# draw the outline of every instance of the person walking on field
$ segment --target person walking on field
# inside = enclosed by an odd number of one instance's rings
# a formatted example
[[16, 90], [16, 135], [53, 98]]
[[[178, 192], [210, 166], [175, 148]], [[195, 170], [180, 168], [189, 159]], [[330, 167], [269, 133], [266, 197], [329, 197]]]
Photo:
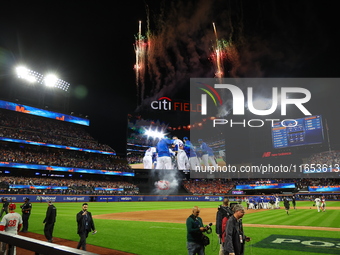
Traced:
[[296, 209], [296, 199], [294, 194], [292, 197], [292, 204], [295, 211]]
[[325, 196], [322, 196], [321, 201], [321, 206], [322, 212], [325, 212], [326, 210], [326, 203]]
[[228, 221], [227, 220], [226, 235], [224, 245], [224, 255], [244, 255], [244, 248], [245, 242], [249, 242], [250, 241], [250, 237], [245, 236], [243, 229], [242, 220], [243, 217], [245, 213], [243, 206], [239, 204], [236, 204], [233, 208], [234, 214], [230, 217]]
[[200, 209], [198, 206], [194, 206], [192, 212], [192, 214], [188, 217], [186, 221], [187, 235], [187, 245], [188, 255], [205, 255], [205, 248], [203, 244], [202, 243], [202, 236], [204, 231], [205, 233], [206, 229], [205, 227], [204, 227], [202, 219], [199, 217]]
[[92, 215], [88, 210], [88, 204], [83, 202], [82, 209], [76, 216], [76, 219], [78, 227], [78, 231], [77, 232], [80, 238], [80, 240], [77, 246], [77, 250], [78, 249], [82, 248], [85, 252], [86, 250], [86, 238], [87, 238], [90, 231], [93, 230], [93, 233], [97, 233], [96, 232]]
[[45, 223], [44, 230], [44, 234], [47, 240], [47, 241], [52, 243], [53, 241], [52, 236], [53, 238], [53, 233], [55, 222], [56, 222], [57, 210], [56, 208], [51, 201], [49, 202], [48, 203], [48, 207], [46, 212], [46, 216], [43, 222], [44, 225]]
[[283, 198], [285, 199], [282, 201], [284, 201], [284, 205], [287, 215], [289, 215], [290, 204], [288, 199], [287, 198]]
[[320, 204], [321, 200], [318, 196], [316, 199], [315, 197], [314, 204], [316, 207], [319, 213], [320, 211]]
[[218, 210], [216, 214], [216, 232], [219, 238], [220, 244], [220, 248], [219, 255], [224, 255], [223, 244], [225, 242], [226, 230], [225, 232], [226, 228], [227, 222], [231, 215], [233, 215], [233, 212], [229, 206], [229, 200], [226, 196], [223, 200], [223, 204], [218, 207]]

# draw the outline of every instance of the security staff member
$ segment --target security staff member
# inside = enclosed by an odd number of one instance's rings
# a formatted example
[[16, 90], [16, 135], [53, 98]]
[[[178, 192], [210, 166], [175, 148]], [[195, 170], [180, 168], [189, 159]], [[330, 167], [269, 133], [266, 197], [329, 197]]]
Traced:
[[45, 223], [44, 230], [44, 234], [47, 240], [47, 241], [52, 243], [53, 241], [52, 236], [53, 238], [53, 233], [55, 222], [56, 222], [57, 210], [56, 208], [50, 200], [48, 203], [48, 207], [46, 212], [46, 216], [43, 222], [44, 225]]
[[8, 198], [4, 198], [2, 199], [3, 205], [0, 215], [0, 219], [2, 217], [3, 213], [8, 214], [8, 209], [9, 203], [7, 199]]
[[32, 205], [29, 201], [31, 200], [28, 198], [27, 197], [24, 201], [24, 204], [20, 206], [20, 207], [22, 211], [23, 228], [22, 228], [21, 232], [27, 232], [28, 230], [28, 221], [31, 213]]

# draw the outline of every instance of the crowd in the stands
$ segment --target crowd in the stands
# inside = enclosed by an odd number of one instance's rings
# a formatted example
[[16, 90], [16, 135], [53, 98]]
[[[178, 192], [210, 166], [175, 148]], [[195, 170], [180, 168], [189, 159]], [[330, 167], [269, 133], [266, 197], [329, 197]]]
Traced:
[[[320, 178], [318, 179], [234, 179], [230, 180], [220, 179], [192, 179], [183, 181], [183, 185], [187, 191], [193, 194], [226, 194], [233, 189], [236, 185], [251, 184], [258, 184], [281, 183], [294, 183], [296, 188], [294, 191], [297, 192], [301, 189], [310, 186], [325, 186], [340, 185], [340, 179], [334, 178]], [[259, 190], [259, 194], [261, 193]]]
[[59, 149], [60, 150], [36, 146], [28, 146], [24, 145], [18, 146], [15, 144], [4, 144], [0, 143], [0, 162], [6, 162], [32, 164], [78, 168], [95, 169], [116, 171], [114, 170], [127, 171], [131, 171], [131, 169], [126, 162], [117, 160], [115, 156], [95, 153], [87, 153], [76, 151], [63, 150]]
[[234, 186], [234, 182], [232, 181], [217, 179], [191, 179], [189, 180], [184, 180], [183, 183], [184, 188], [189, 192], [193, 194], [227, 194]]
[[101, 144], [85, 131], [84, 127], [74, 124], [61, 121], [24, 114], [0, 109], [0, 137], [2, 137], [39, 142], [83, 148], [114, 152], [114, 150], [109, 146], [105, 144]]
[[317, 153], [312, 155], [307, 159], [307, 163], [309, 166], [313, 163], [316, 168], [318, 165], [322, 168], [330, 167], [331, 166], [334, 168], [340, 169], [340, 151], [326, 151], [325, 152]]
[[[90, 195], [121, 195], [119, 194], [128, 195], [135, 195], [139, 194], [139, 188], [135, 185], [131, 183], [127, 182], [123, 180], [112, 181], [75, 179], [53, 178], [20, 177], [8, 176], [4, 177], [0, 177], [0, 193], [7, 194], [25, 194], [46, 195], [44, 194], [77, 195], [83, 194]], [[50, 188], [44, 189], [38, 189], [34, 186], [45, 186], [54, 187], [54, 189]], [[16, 188], [15, 185], [29, 185], [29, 188]], [[67, 187], [67, 189], [59, 189], [56, 187]]]

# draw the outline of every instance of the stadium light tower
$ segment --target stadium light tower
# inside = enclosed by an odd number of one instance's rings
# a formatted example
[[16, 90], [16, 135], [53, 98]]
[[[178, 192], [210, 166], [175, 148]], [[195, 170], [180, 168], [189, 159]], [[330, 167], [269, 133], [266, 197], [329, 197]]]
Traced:
[[17, 86], [12, 86], [11, 90], [11, 94], [14, 93], [20, 96], [26, 100], [24, 101], [30, 101], [33, 103], [39, 102], [39, 107], [44, 107], [47, 105], [45, 103], [49, 104], [52, 103], [59, 107], [60, 103], [55, 98], [61, 96], [65, 99], [63, 105], [64, 105], [63, 110], [68, 113], [69, 100], [70, 94], [69, 87], [70, 89], [70, 83], [67, 82], [60, 79], [54, 74], [48, 74], [44, 75], [30, 69], [24, 66], [19, 66], [15, 68], [15, 72], [18, 78], [22, 79], [31, 85], [30, 87], [18, 88], [14, 88]]
[[57, 77], [56, 75], [52, 74], [45, 75], [45, 76], [35, 71], [29, 69], [23, 66], [20, 66], [16, 68], [16, 73], [18, 77], [27, 81], [30, 83], [37, 83], [47, 85], [45, 86], [53, 88], [52, 87], [60, 89], [66, 92], [68, 92], [69, 87], [70, 85], [71, 84], [58, 78]]
[[48, 87], [54, 87], [57, 82], [58, 78], [53, 74], [51, 74], [47, 75], [44, 79], [44, 84]]
[[16, 72], [18, 77], [19, 78], [23, 79], [29, 82], [30, 83], [41, 83], [43, 79], [43, 75], [40, 74], [27, 68], [23, 66], [20, 66], [16, 68]]

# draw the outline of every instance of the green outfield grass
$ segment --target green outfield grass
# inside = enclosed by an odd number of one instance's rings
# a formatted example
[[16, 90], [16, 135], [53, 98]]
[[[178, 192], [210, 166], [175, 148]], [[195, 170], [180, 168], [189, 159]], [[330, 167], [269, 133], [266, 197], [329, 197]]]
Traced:
[[[178, 255], [187, 254], [186, 249], [186, 224], [133, 221], [126, 221], [95, 219], [96, 228], [99, 232], [95, 235], [90, 235], [87, 240], [87, 243], [95, 245], [142, 255]], [[309, 207], [305, 209], [290, 210], [290, 215], [286, 215], [285, 210], [269, 210], [245, 215], [243, 220], [244, 224], [260, 224], [306, 226], [333, 227], [339, 228], [338, 232], [332, 231], [269, 228], [245, 227], [245, 233], [252, 238], [252, 241], [246, 244], [246, 254], [265, 255], [270, 254], [281, 255], [288, 254], [292, 255], [303, 254], [315, 254], [324, 255], [330, 253], [318, 253], [289, 250], [283, 250], [259, 247], [255, 246], [262, 240], [272, 235], [297, 236], [319, 238], [336, 238], [340, 239], [340, 210], [333, 210], [329, 209], [324, 213], [318, 213], [312, 205], [312, 202], [297, 202], [297, 206]], [[204, 208], [216, 208], [221, 202], [113, 202], [109, 203], [99, 202], [89, 203], [89, 211], [96, 215], [123, 212], [157, 210], [163, 210], [166, 214], [168, 209], [188, 209], [188, 217], [193, 206], [197, 205], [201, 207], [203, 212]], [[58, 210], [57, 221], [55, 227], [54, 236], [57, 237], [75, 241], [79, 240], [76, 230], [76, 213], [81, 210], [81, 203], [73, 203], [55, 203]], [[29, 223], [29, 231], [36, 233], [43, 234], [43, 221], [47, 207], [47, 203], [33, 203], [32, 214]], [[214, 255], [218, 254], [218, 242], [217, 237], [214, 233], [209, 235], [211, 243], [206, 249], [206, 255]], [[340, 207], [340, 202], [327, 202], [327, 207]]]

